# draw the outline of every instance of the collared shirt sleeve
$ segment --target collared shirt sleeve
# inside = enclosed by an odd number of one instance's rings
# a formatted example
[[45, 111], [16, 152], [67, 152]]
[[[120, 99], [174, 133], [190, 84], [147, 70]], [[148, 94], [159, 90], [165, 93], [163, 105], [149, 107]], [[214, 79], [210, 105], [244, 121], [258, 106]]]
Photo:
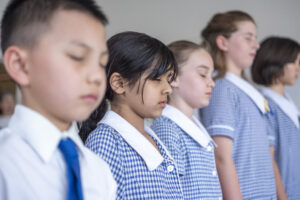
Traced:
[[184, 147], [184, 143], [183, 143], [181, 135], [182, 130], [171, 120], [170, 119], [163, 116], [160, 116], [162, 117], [156, 119], [153, 123], [151, 127], [152, 129], [155, 133], [157, 135], [167, 148], [173, 158], [174, 158], [177, 165], [179, 176], [183, 176], [185, 175], [184, 158], [186, 151]]
[[235, 90], [227, 85], [223, 87], [223, 83], [219, 82], [213, 90], [209, 105], [199, 111], [201, 121], [211, 136], [225, 136], [234, 139], [238, 119], [237, 112], [238, 114], [239, 104], [238, 99]]
[[120, 147], [118, 144], [118, 139], [113, 132], [115, 131], [112, 128], [108, 126], [103, 124], [99, 124], [96, 129], [92, 132], [91, 133], [87, 139], [85, 144], [87, 148], [88, 148], [102, 158], [109, 166], [114, 178], [117, 183], [118, 188], [117, 189], [117, 197], [122, 196], [122, 194], [125, 188], [119, 187], [123, 185], [124, 179], [123, 174], [124, 176], [122, 157]]
[[2, 171], [0, 169], [0, 200], [8, 200], [8, 197], [6, 192], [7, 192], [5, 180], [5, 178]]

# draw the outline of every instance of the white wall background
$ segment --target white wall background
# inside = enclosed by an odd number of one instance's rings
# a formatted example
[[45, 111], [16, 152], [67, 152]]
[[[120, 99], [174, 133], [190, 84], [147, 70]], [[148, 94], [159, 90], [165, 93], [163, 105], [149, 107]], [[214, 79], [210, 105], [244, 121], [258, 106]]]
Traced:
[[[97, 1], [108, 17], [110, 22], [107, 28], [107, 38], [118, 32], [129, 30], [144, 32], [161, 40], [167, 44], [175, 40], [184, 39], [191, 40], [195, 42], [200, 42], [200, 32], [204, 27], [209, 19], [217, 12], [222, 12], [230, 10], [237, 9], [245, 11], [252, 15], [258, 26], [258, 40], [260, 41], [267, 36], [274, 35], [290, 37], [300, 42], [300, 0], [97, 0]], [[300, 109], [300, 80], [298, 80], [295, 86], [287, 89]], [[2, 13], [8, 0], [0, 0], [0, 13]]]

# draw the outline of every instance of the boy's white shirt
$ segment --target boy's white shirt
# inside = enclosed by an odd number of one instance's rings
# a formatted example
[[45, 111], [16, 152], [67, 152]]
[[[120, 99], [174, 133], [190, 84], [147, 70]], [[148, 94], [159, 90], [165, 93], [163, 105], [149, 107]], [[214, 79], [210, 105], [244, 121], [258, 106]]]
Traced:
[[[62, 132], [46, 118], [35, 111], [22, 105], [16, 105], [15, 112], [10, 121], [8, 127], [0, 132], [0, 199], [53, 199], [62, 200], [66, 198], [67, 190], [66, 163], [58, 147], [60, 140], [64, 138], [71, 138], [76, 145], [78, 151], [80, 166], [82, 186], [85, 199], [114, 199], [116, 194], [116, 184], [107, 164], [84, 146], [78, 134], [75, 121], [67, 131]], [[21, 192], [14, 189], [25, 188]], [[13, 189], [9, 187], [14, 185], [17, 187]], [[16, 168], [11, 167], [12, 161]], [[14, 148], [14, 152], [9, 151]], [[12, 155], [6, 156], [8, 154]]]
[[293, 122], [298, 129], [299, 127], [299, 121], [300, 113], [297, 107], [289, 95], [286, 92], [283, 96], [271, 89], [263, 86], [261, 86], [261, 92], [267, 97], [271, 98], [281, 109]]
[[178, 109], [170, 105], [167, 105], [164, 109], [162, 115], [167, 117], [171, 119], [173, 121], [190, 136], [200, 145], [203, 147], [207, 148], [210, 142], [212, 142], [215, 146], [215, 144], [212, 138], [211, 138], [206, 130], [199, 120], [194, 116], [193, 117], [194, 122], [190, 119]]
[[[112, 110], [108, 110], [102, 119], [99, 123], [107, 124], [118, 132], [131, 147], [141, 156], [146, 164], [149, 171], [153, 171], [163, 162], [164, 158], [156, 148], [134, 127], [127, 121], [122, 117]], [[164, 149], [168, 156], [173, 160], [173, 159], [167, 149], [164, 145], [155, 134], [152, 129], [145, 125], [144, 129], [148, 134], [156, 139]]]
[[263, 114], [267, 113], [266, 109], [265, 108], [265, 99], [263, 95], [255, 88], [248, 82], [240, 77], [237, 76], [232, 73], [228, 72], [227, 72], [225, 76], [225, 79], [229, 80], [231, 82], [239, 88], [249, 96]]

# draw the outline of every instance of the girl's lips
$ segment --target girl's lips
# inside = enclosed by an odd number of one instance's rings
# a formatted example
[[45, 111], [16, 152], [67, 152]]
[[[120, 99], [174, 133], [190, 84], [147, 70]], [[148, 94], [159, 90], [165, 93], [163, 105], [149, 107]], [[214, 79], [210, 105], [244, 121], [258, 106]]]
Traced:
[[166, 105], [166, 101], [161, 101], [159, 104], [163, 107], [167, 106]]

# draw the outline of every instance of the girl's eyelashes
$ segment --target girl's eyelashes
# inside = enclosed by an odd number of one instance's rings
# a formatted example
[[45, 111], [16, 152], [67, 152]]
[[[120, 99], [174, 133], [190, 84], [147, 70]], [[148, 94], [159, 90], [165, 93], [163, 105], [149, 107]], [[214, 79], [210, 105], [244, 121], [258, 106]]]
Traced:
[[206, 78], [208, 76], [205, 74], [199, 74], [201, 77]]

